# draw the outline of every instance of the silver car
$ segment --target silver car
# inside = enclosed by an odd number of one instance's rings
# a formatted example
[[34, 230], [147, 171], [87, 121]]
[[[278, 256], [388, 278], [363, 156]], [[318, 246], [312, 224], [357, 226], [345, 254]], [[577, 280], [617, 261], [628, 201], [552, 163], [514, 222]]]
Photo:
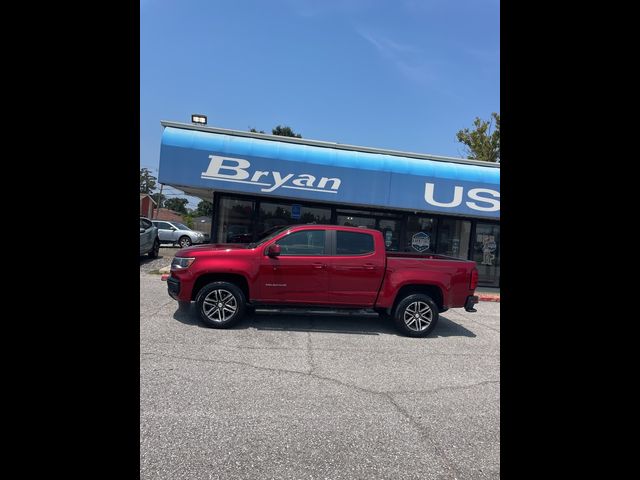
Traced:
[[166, 243], [177, 244], [181, 247], [187, 247], [193, 244], [204, 243], [205, 241], [205, 235], [202, 233], [191, 229], [185, 225], [174, 221], [156, 220], [152, 220], [153, 224], [158, 228], [158, 235], [161, 243]]
[[158, 230], [149, 219], [140, 216], [140, 255], [148, 254], [152, 258], [157, 257], [159, 252], [160, 244], [158, 236]]

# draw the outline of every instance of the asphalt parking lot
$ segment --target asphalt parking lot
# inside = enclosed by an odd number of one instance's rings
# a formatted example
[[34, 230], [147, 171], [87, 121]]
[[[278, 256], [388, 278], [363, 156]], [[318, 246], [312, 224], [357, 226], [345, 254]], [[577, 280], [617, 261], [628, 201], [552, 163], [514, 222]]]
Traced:
[[146, 255], [140, 256], [140, 271], [143, 272], [148, 273], [166, 266], [170, 265], [175, 253], [181, 248], [168, 245], [161, 245], [158, 257], [154, 259]]
[[147, 271], [170, 264], [174, 249], [163, 248], [161, 260], [141, 261], [140, 284], [140, 479], [485, 479], [500, 477], [500, 433], [499, 376], [500, 303], [480, 302], [477, 314], [458, 309], [445, 312], [434, 332], [424, 340], [399, 336], [390, 323], [372, 315], [315, 315], [299, 313], [256, 313], [231, 330], [216, 330], [202, 326], [195, 311], [181, 311], [166, 292], [166, 283]]

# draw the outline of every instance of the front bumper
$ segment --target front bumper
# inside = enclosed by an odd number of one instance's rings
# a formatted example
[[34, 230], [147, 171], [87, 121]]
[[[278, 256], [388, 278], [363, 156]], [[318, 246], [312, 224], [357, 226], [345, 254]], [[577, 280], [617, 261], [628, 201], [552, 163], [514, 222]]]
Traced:
[[478, 296], [473, 295], [469, 295], [466, 300], [464, 307], [467, 312], [474, 312], [478, 311], [473, 306], [479, 302]]
[[180, 280], [176, 278], [170, 276], [167, 280], [167, 284], [168, 292], [169, 295], [176, 300], [179, 300], [178, 295], [179, 297], [180, 289]]

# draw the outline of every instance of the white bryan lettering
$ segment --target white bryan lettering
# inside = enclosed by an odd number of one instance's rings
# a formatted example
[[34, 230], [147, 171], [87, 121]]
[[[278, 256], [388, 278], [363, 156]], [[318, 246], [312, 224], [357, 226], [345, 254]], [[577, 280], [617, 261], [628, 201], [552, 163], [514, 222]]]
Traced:
[[[307, 174], [300, 174], [298, 179], [293, 180], [293, 184], [300, 187], [313, 187], [316, 179], [313, 175]], [[305, 177], [307, 178], [302, 178]], [[302, 183], [305, 182], [307, 183]]]
[[251, 181], [254, 182], [258, 181], [261, 177], [269, 174], [269, 171], [256, 171], [253, 176], [252, 175]]
[[262, 188], [261, 191], [266, 192], [272, 192], [281, 186], [294, 176], [294, 174], [289, 174], [283, 178], [281, 177], [280, 172], [274, 171], [272, 173], [275, 181], [274, 185], [268, 188]]
[[[208, 155], [211, 160], [207, 170], [201, 174], [206, 176], [242, 180], [246, 179], [251, 175], [244, 169], [250, 167], [250, 162], [243, 159], [233, 159], [212, 155]], [[233, 174], [224, 174], [220, 173], [220, 170], [224, 170], [233, 171]], [[235, 162], [237, 165], [229, 164], [229, 162]]]
[[318, 187], [319, 188], [325, 188], [327, 184], [327, 182], [331, 181], [332, 183], [331, 189], [334, 190], [338, 190], [341, 184], [341, 180], [338, 178], [332, 178], [322, 177], [319, 182]]

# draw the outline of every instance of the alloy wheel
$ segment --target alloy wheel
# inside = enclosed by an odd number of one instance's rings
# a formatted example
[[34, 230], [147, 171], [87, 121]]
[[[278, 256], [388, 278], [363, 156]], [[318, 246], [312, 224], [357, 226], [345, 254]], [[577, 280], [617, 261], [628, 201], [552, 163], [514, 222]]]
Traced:
[[211, 321], [220, 323], [230, 320], [236, 313], [238, 306], [235, 296], [229, 291], [222, 289], [218, 289], [210, 292], [205, 298], [202, 305], [203, 312]]
[[413, 331], [420, 332], [428, 328], [432, 321], [433, 317], [433, 312], [427, 303], [420, 301], [411, 303], [407, 306], [404, 312], [404, 321], [407, 327]]

